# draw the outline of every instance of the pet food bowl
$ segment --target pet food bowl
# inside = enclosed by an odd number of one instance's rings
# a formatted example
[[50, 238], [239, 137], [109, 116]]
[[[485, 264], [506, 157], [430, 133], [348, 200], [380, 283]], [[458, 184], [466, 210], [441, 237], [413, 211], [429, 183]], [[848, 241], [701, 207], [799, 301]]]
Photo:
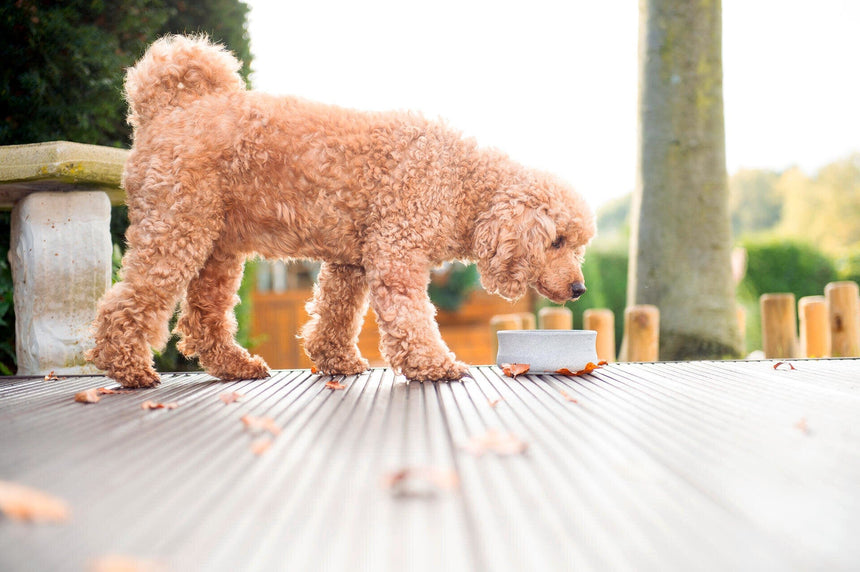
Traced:
[[573, 372], [585, 369], [588, 363], [597, 363], [596, 342], [596, 331], [587, 330], [498, 330], [498, 345], [497, 364], [529, 364], [529, 373], [554, 373], [563, 369]]

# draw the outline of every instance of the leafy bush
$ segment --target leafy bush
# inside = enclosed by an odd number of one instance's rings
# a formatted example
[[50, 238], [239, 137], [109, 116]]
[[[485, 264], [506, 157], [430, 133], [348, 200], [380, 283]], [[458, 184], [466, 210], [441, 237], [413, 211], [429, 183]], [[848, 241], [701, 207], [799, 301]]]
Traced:
[[467, 265], [460, 262], [451, 263], [443, 272], [434, 272], [433, 278], [428, 287], [428, 294], [433, 302], [437, 307], [447, 311], [457, 311], [467, 299], [469, 294], [480, 287], [480, 278], [477, 268], [474, 264]]
[[[247, 79], [252, 59], [246, 23], [249, 7], [241, 0], [201, 0], [194, 2], [167, 0], [69, 0], [62, 2], [43, 2], [33, 0], [0, 3], [0, 84], [0, 146], [61, 140], [110, 146], [128, 146], [131, 132], [125, 121], [126, 105], [122, 93], [124, 70], [140, 57], [147, 46], [158, 37], [167, 33], [206, 33], [216, 42], [224, 43], [244, 63], [240, 73]], [[15, 337], [11, 274], [4, 262], [0, 267], [0, 374], [16, 370], [14, 354]], [[112, 211], [111, 230], [114, 243], [124, 250], [123, 236], [128, 223], [125, 207], [115, 207]], [[0, 260], [7, 260], [10, 215], [0, 212]], [[168, 348], [159, 360], [160, 369], [182, 369], [186, 364], [172, 358], [176, 348]]]
[[856, 247], [837, 259], [836, 264], [839, 280], [853, 281], [860, 283], [860, 247]]

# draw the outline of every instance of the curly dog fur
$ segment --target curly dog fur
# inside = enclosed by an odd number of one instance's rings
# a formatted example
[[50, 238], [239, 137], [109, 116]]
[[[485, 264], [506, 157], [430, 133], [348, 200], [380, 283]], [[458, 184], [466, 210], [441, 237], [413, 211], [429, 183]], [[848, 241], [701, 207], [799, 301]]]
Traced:
[[247, 90], [237, 72], [240, 64], [229, 52], [201, 37], [169, 36], [156, 42], [127, 74], [125, 85], [135, 139], [123, 173], [130, 220], [121, 280], [102, 299], [94, 326], [95, 346], [88, 357], [125, 387], [147, 387], [160, 382], [152, 364], [151, 347], [162, 347], [169, 337], [168, 321], [180, 301], [179, 348], [186, 356], [197, 356], [208, 373], [223, 379], [263, 378], [269, 374], [266, 363], [236, 344], [233, 308], [246, 257], [303, 258], [323, 261], [313, 300], [306, 305], [311, 318], [302, 331], [306, 353], [321, 371], [354, 375], [368, 368], [355, 343], [369, 302], [377, 315], [383, 355], [395, 370], [414, 380], [453, 380], [468, 372], [442, 341], [426, 291], [431, 267], [452, 259], [477, 261], [484, 289], [514, 300], [530, 287], [559, 303], [584, 293], [581, 259], [595, 230], [593, 215], [580, 195], [549, 174], [523, 168], [498, 151], [482, 149], [447, 126], [410, 113], [367, 113]]

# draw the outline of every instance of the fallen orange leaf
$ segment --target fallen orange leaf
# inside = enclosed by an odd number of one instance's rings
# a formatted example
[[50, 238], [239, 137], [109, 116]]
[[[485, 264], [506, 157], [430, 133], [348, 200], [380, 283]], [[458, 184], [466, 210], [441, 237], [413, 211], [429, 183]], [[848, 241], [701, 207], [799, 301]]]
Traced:
[[600, 367], [600, 366], [591, 362], [588, 362], [583, 370], [578, 371], [573, 375], [579, 376], [589, 374]]
[[336, 381], [332, 380], [333, 381], [328, 381], [325, 385], [325, 387], [330, 389], [337, 390], [341, 390], [346, 388], [346, 385], [340, 383]]
[[253, 432], [258, 432], [267, 431], [273, 435], [279, 435], [281, 432], [281, 428], [277, 426], [271, 417], [257, 417], [249, 415], [245, 415], [240, 419], [246, 428]]
[[578, 401], [567, 393], [566, 391], [562, 390], [560, 392], [563, 398], [568, 401], [574, 403], [578, 403]]
[[512, 433], [504, 434], [494, 429], [490, 429], [485, 434], [473, 437], [463, 446], [464, 449], [476, 456], [482, 455], [486, 452], [491, 452], [501, 455], [512, 455], [524, 453], [527, 448], [527, 444]]
[[773, 369], [776, 370], [781, 369], [781, 365], [782, 366], [788, 366], [789, 371], [790, 370], [796, 370], [796, 368], [789, 362], [783, 362], [781, 361], [774, 364]]
[[595, 370], [609, 363], [606, 361], [601, 361], [596, 364], [592, 362], [588, 362], [584, 368], [584, 369], [574, 372], [567, 368], [563, 368], [556, 371], [555, 373], [560, 375], [571, 376], [579, 376], [589, 374]]
[[124, 394], [133, 392], [133, 390], [116, 390], [100, 387], [78, 392], [75, 396], [74, 401], [84, 403], [96, 403], [100, 401], [100, 396], [103, 395]]
[[102, 387], [95, 389], [99, 395], [125, 394], [133, 393], [133, 390], [124, 389], [116, 390], [106, 388]]
[[94, 388], [76, 393], [74, 397], [74, 401], [81, 403], [96, 403], [100, 401], [99, 393], [98, 389]]
[[251, 449], [252, 453], [259, 456], [267, 452], [271, 447], [273, 443], [273, 439], [266, 437], [255, 440], [251, 444]]
[[504, 374], [509, 377], [515, 378], [519, 375], [524, 374], [528, 372], [530, 368], [530, 364], [501, 364], [501, 367]]
[[408, 467], [385, 474], [382, 480], [383, 487], [399, 495], [410, 496], [431, 493], [433, 490], [427, 490], [427, 486], [437, 489], [446, 490], [456, 489], [459, 485], [459, 478], [456, 472], [452, 470], [433, 467]]
[[220, 400], [224, 402], [225, 405], [228, 405], [237, 401], [244, 397], [244, 395], [240, 393], [234, 391], [229, 393], [226, 392], [219, 395]]
[[161, 409], [166, 409], [170, 410], [179, 407], [177, 402], [164, 403], [160, 403], [151, 401], [146, 401], [141, 404], [141, 408], [146, 410]]
[[91, 561], [88, 571], [92, 572], [163, 572], [168, 568], [162, 563], [116, 554], [108, 554]]
[[0, 510], [9, 518], [17, 521], [46, 522], [58, 523], [67, 521], [70, 515], [70, 511], [66, 502], [58, 498], [38, 490], [15, 483], [0, 480]]

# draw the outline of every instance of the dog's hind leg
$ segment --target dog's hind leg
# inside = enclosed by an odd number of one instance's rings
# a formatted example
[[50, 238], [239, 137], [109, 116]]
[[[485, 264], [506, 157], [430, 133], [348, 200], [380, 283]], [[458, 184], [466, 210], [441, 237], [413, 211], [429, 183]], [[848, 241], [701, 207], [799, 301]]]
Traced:
[[175, 330], [183, 336], [177, 347], [187, 357], [198, 356], [200, 364], [210, 374], [223, 380], [250, 379], [269, 377], [268, 365], [258, 356], [252, 356], [234, 341], [237, 325], [233, 308], [239, 300], [236, 294], [242, 279], [244, 257], [236, 253], [227, 252], [216, 245], [214, 250], [197, 276], [189, 283], [185, 298], [181, 305], [181, 314]]
[[153, 367], [151, 347], [163, 348], [169, 337], [168, 322], [185, 287], [202, 265], [211, 249], [213, 230], [186, 226], [179, 227], [166, 224], [162, 218], [153, 217], [132, 224], [125, 235], [130, 246], [123, 259], [122, 281], [114, 285], [102, 299], [93, 326], [95, 347], [88, 352], [88, 359], [125, 387], [150, 387], [158, 384], [160, 380]]
[[308, 356], [320, 371], [348, 375], [360, 373], [368, 369], [369, 364], [360, 354], [357, 344], [364, 317], [368, 306], [367, 297], [368, 289], [364, 271], [361, 267], [326, 263], [322, 265], [313, 299], [305, 306], [312, 319], [303, 327], [304, 348]]

